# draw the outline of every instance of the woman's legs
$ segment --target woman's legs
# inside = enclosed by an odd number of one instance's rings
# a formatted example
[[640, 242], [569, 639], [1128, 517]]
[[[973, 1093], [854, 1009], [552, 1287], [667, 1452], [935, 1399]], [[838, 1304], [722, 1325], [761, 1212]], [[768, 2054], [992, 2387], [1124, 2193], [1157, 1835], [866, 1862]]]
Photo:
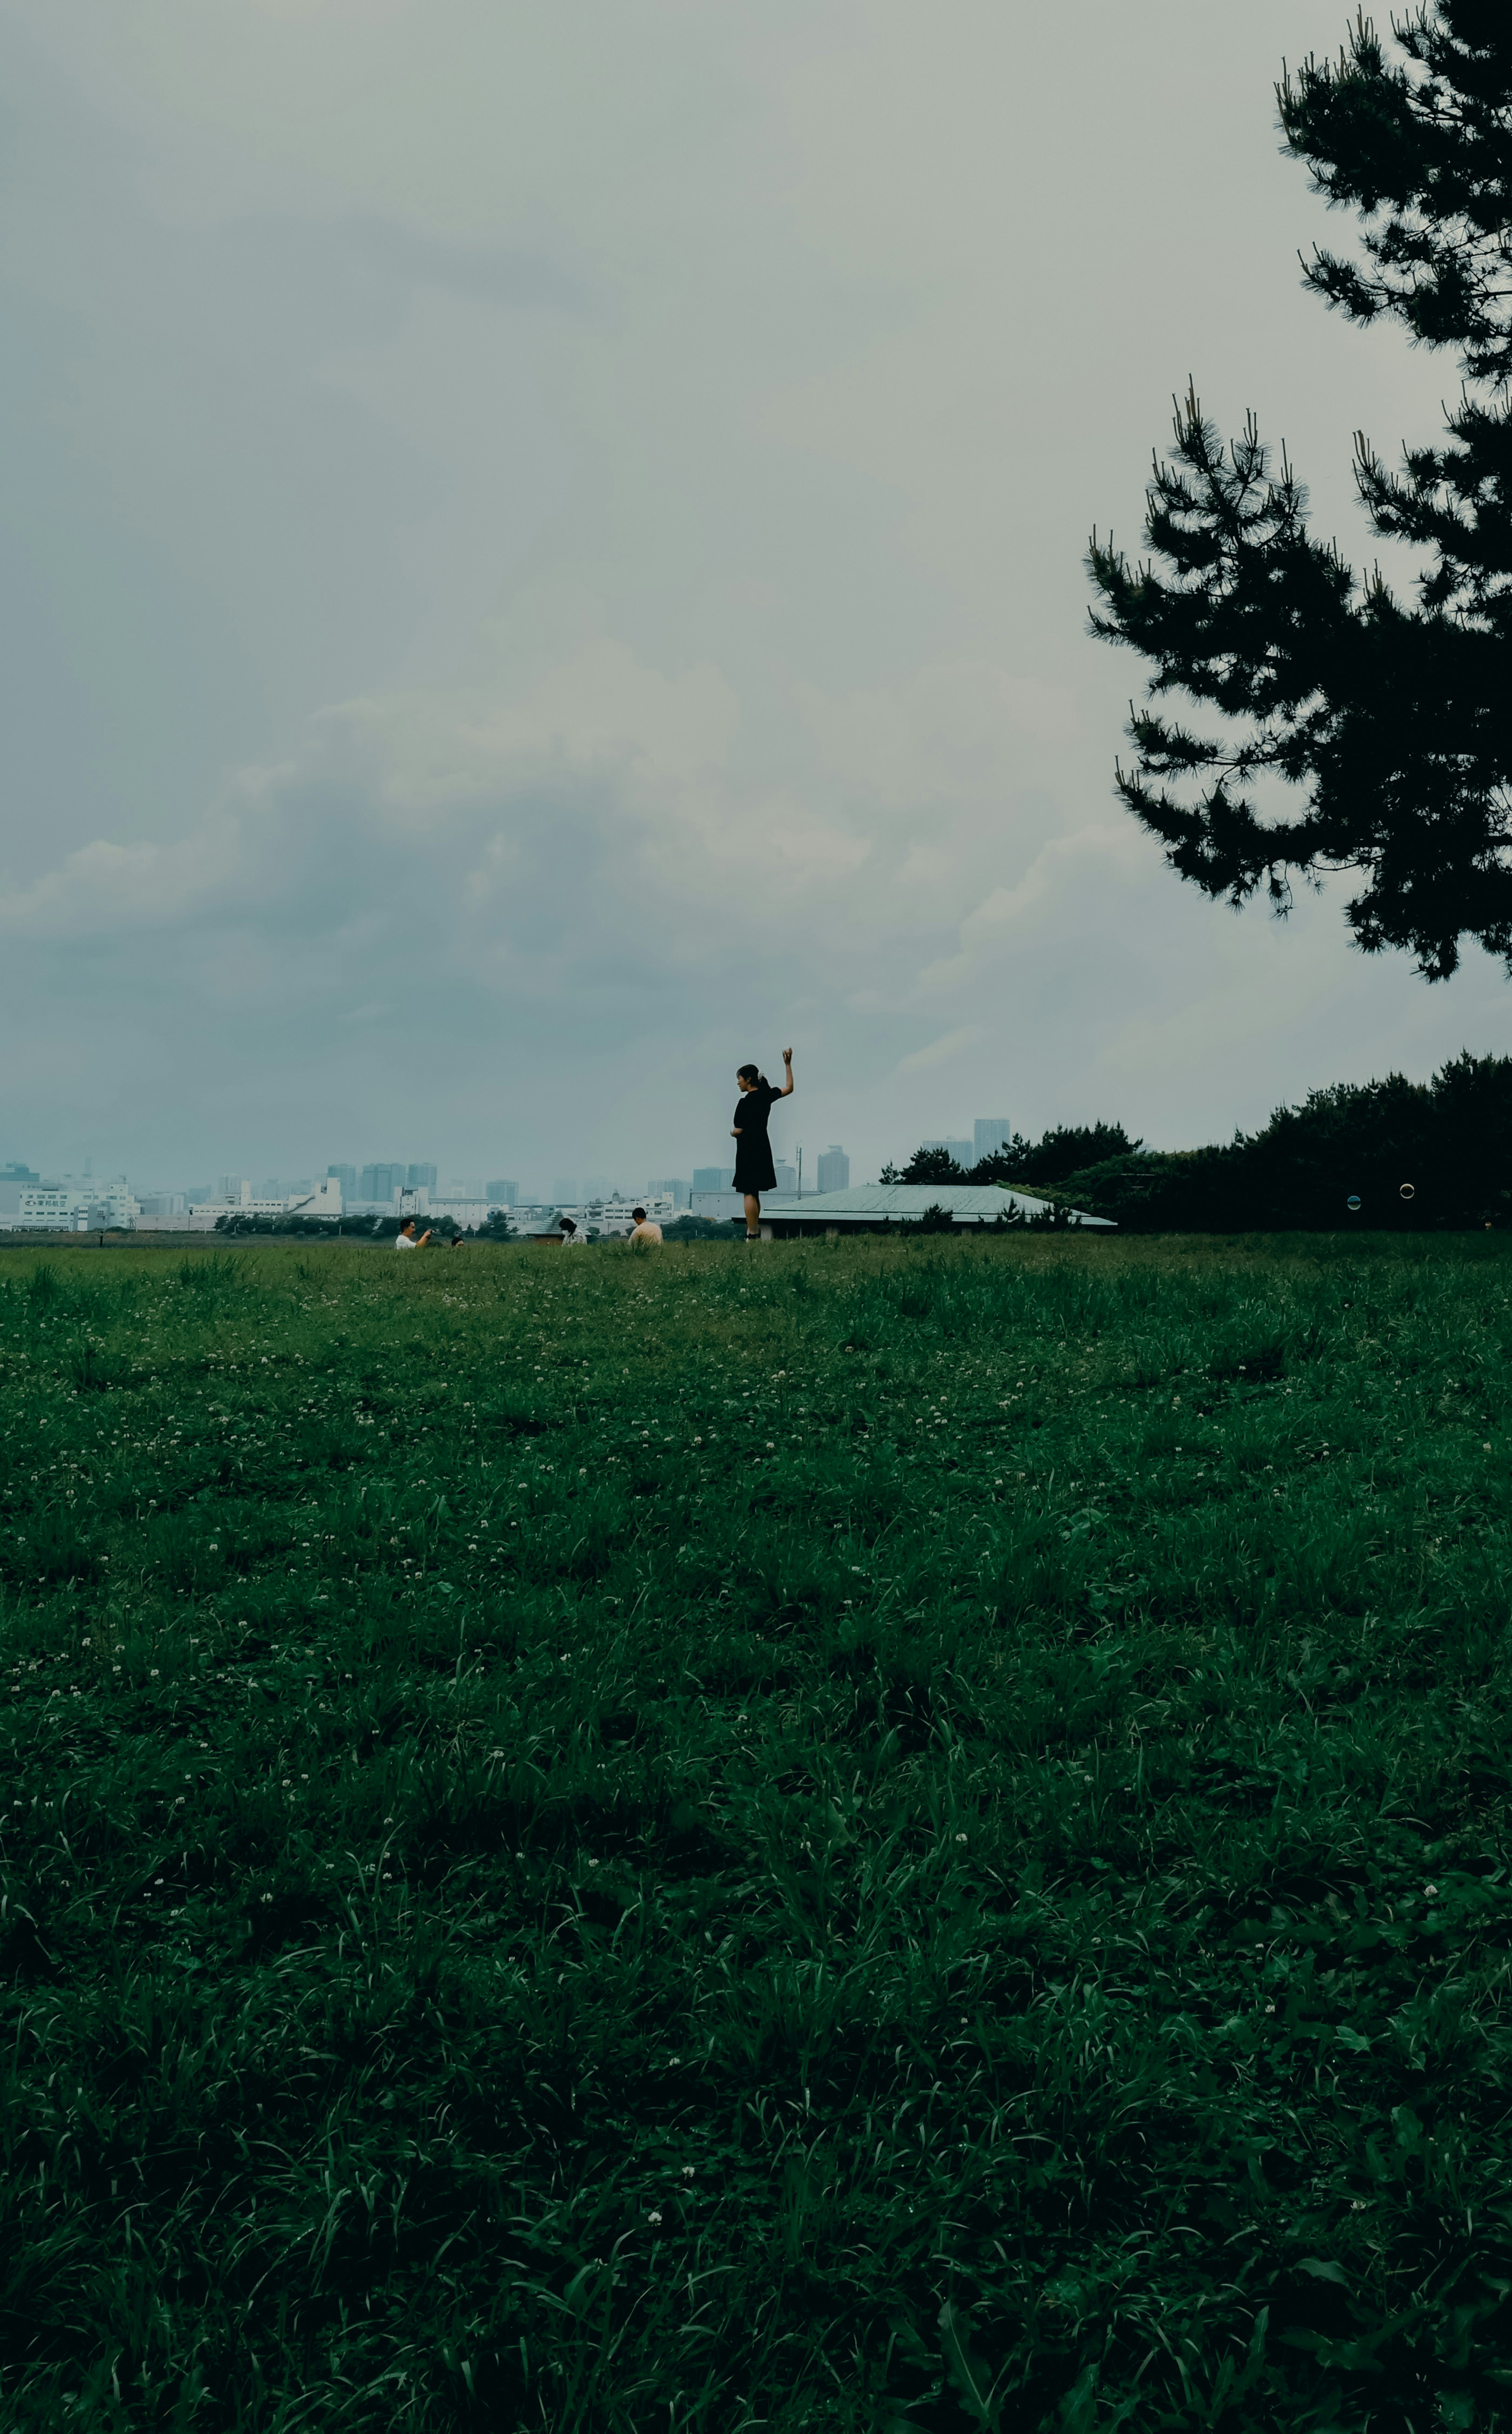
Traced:
[[747, 1191], [744, 1195], [747, 1240], [759, 1239], [760, 1204], [758, 1194]]

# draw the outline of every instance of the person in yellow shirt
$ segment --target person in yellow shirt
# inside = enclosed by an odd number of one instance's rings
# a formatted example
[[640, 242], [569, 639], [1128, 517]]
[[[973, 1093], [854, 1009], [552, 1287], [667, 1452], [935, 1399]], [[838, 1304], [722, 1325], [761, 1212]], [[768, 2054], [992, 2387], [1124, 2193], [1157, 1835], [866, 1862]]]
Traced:
[[635, 1225], [627, 1240], [634, 1245], [659, 1245], [664, 1242], [660, 1225], [648, 1219], [645, 1208], [637, 1206], [633, 1212]]

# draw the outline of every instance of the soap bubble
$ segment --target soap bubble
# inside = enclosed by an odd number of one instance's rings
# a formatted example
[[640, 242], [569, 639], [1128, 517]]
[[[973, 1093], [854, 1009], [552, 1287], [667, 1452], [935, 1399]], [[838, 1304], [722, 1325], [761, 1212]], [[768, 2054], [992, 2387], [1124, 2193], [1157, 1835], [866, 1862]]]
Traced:
[[1358, 1211], [1362, 1204], [1359, 1195], [1351, 1195], [1347, 1198], [1347, 1206], [1351, 1211]]
[[1404, 1201], [1411, 1201], [1415, 1196], [1415, 1187], [1409, 1183], [1403, 1183], [1399, 1189], [1399, 1196]]

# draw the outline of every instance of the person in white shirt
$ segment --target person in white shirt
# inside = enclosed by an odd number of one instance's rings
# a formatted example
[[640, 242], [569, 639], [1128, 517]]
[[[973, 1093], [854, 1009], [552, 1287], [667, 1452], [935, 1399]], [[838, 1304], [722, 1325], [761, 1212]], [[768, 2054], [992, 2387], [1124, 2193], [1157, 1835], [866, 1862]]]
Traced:
[[633, 1212], [636, 1223], [628, 1238], [630, 1243], [639, 1245], [661, 1244], [663, 1241], [662, 1229], [658, 1224], [649, 1220], [644, 1207], [637, 1207]]
[[563, 1214], [558, 1221], [563, 1248], [586, 1246], [586, 1237], [578, 1228], [574, 1220]]
[[416, 1240], [414, 1218], [404, 1220], [395, 1239], [394, 1246], [397, 1251], [415, 1250], [427, 1244], [431, 1239], [431, 1229]]

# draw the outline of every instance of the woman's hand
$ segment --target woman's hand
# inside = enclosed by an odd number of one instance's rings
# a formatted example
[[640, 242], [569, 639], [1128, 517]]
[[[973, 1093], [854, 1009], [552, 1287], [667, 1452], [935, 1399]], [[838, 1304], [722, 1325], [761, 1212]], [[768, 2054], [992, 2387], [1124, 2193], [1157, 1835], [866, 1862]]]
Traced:
[[783, 1050], [782, 1054], [784, 1065], [790, 1069], [792, 1058], [792, 1051], [790, 1047]]

